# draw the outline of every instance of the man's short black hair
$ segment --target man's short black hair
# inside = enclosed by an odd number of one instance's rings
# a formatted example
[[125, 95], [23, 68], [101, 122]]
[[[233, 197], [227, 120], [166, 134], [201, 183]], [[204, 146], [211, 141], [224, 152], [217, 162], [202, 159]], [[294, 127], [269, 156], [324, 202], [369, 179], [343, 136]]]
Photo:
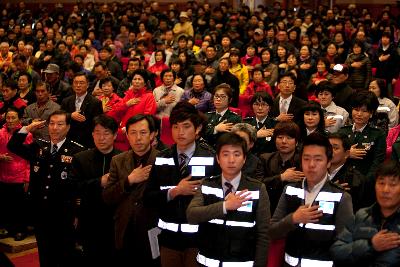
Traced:
[[278, 80], [278, 84], [283, 78], [288, 77], [292, 79], [295, 85], [296, 85], [297, 81], [297, 79], [294, 73], [293, 73], [289, 71], [286, 72], [281, 75], [279, 75]]
[[332, 160], [333, 154], [333, 150], [332, 146], [329, 141], [328, 137], [319, 133], [315, 132], [313, 132], [304, 138], [302, 147], [300, 155], [303, 155], [304, 149], [307, 146], [315, 145], [317, 146], [324, 147], [326, 156], [327, 156], [328, 162]]
[[231, 132], [227, 132], [229, 133], [225, 133], [218, 138], [216, 149], [216, 155], [219, 156], [219, 154], [223, 146], [227, 145], [238, 146], [242, 148], [242, 151], [245, 156], [247, 152], [247, 146], [246, 142], [243, 138], [236, 134]]
[[87, 82], [89, 81], [89, 80], [85, 72], [81, 71], [81, 72], [76, 73], [73, 78], [74, 79], [77, 77], [84, 76]]
[[126, 128], [126, 133], [128, 133], [129, 127], [134, 124], [140, 121], [145, 120], [148, 122], [148, 125], [150, 133], [151, 133], [155, 132], [156, 128], [154, 120], [152, 116], [150, 115], [140, 114], [138, 114], [132, 117], [127, 120], [125, 128]]
[[71, 121], [71, 113], [69, 113], [64, 110], [60, 110], [62, 109], [58, 110], [57, 110], [51, 113], [48, 118], [47, 122], [51, 122], [50, 121], [53, 116], [62, 115], [64, 115], [66, 119], [66, 124], [69, 125], [70, 125]]
[[330, 133], [328, 136], [329, 139], [338, 139], [342, 141], [342, 145], [345, 151], [350, 150], [352, 144], [351, 144], [350, 140], [346, 134], [340, 132], [336, 132], [334, 133]]
[[118, 125], [116, 121], [111, 117], [107, 115], [103, 114], [96, 116], [93, 120], [93, 130], [98, 125], [100, 125], [105, 128], [109, 130], [114, 134], [116, 133], [118, 129]]
[[176, 124], [180, 122], [182, 122], [188, 119], [192, 122], [195, 128], [197, 128], [204, 123], [204, 117], [200, 115], [199, 111], [195, 108], [195, 106], [185, 101], [182, 101], [177, 103], [175, 107], [172, 109], [169, 120], [171, 125]]
[[3, 87], [9, 88], [13, 90], [13, 91], [18, 89], [18, 85], [13, 79], [9, 79], [7, 80], [3, 83]]
[[377, 179], [380, 177], [395, 177], [400, 178], [400, 163], [394, 160], [388, 160], [390, 161], [386, 161], [379, 165], [375, 173], [375, 179]]

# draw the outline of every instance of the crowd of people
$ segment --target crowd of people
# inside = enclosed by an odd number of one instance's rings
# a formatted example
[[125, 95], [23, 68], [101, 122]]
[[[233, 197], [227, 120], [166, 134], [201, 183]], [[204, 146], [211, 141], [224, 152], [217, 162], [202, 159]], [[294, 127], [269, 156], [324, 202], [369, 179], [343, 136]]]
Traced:
[[225, 2], [214, 5], [189, 1], [179, 8], [172, 3], [162, 9], [158, 2], [100, 4], [92, 2], [75, 4], [69, 12], [60, 3], [51, 8], [39, 5], [30, 11], [23, 1], [1, 4], [0, 44], [0, 225], [2, 238], [11, 236], [17, 241], [24, 240], [31, 228], [36, 236], [41, 267], [78, 266], [310, 266], [398, 266], [400, 247], [399, 212], [400, 204], [400, 140], [398, 79], [400, 70], [399, 17], [392, 16], [392, 6], [386, 5], [378, 18], [353, 4], [343, 8], [320, 6], [308, 10], [300, 0], [295, 0], [287, 8], [278, 3], [254, 8], [243, 5], [235, 9]]

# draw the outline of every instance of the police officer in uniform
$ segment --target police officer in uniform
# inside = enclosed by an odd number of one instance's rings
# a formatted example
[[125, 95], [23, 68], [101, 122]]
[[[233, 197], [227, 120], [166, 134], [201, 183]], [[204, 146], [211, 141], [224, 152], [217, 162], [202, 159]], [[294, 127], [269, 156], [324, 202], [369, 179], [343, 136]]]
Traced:
[[75, 190], [73, 182], [69, 174], [74, 158], [74, 154], [84, 150], [83, 146], [66, 138], [70, 126], [71, 118], [69, 113], [59, 110], [52, 113], [49, 117], [48, 126], [50, 141], [47, 141], [39, 139], [31, 144], [23, 144], [28, 133], [45, 126], [46, 121], [36, 121], [14, 133], [8, 144], [8, 149], [14, 153], [30, 161], [31, 163], [31, 171], [30, 186], [29, 190], [33, 208], [35, 233], [38, 246], [40, 265], [42, 267], [67, 266], [75, 266], [72, 262], [75, 243], [74, 236], [74, 226], [76, 201]]
[[211, 145], [215, 145], [216, 141], [221, 134], [225, 132], [230, 132], [234, 124], [239, 123], [242, 121], [241, 117], [237, 114], [229, 109], [229, 105], [231, 102], [233, 93], [231, 88], [229, 84], [223, 83], [215, 87], [213, 100], [216, 111], [206, 113], [207, 119], [207, 124], [205, 134], [205, 138]]
[[161, 260], [162, 267], [171, 267], [198, 266], [195, 258], [197, 254], [197, 237], [198, 225], [188, 223], [186, 217], [186, 209], [200, 184], [200, 180], [205, 177], [209, 177], [215, 173], [215, 169], [214, 152], [209, 150], [196, 140], [202, 128], [203, 120], [194, 106], [186, 102], [179, 102], [172, 110], [170, 118], [170, 122], [172, 127], [172, 136], [176, 144], [171, 149], [167, 149], [159, 153], [153, 166], [147, 186], [144, 193], [144, 197], [145, 205], [157, 209], [159, 216], [158, 226], [162, 231], [159, 237]]
[[350, 152], [349, 163], [364, 175], [371, 181], [374, 181], [375, 172], [380, 163], [384, 161], [386, 153], [386, 137], [384, 131], [378, 128], [374, 128], [369, 125], [369, 122], [379, 105], [379, 102], [376, 96], [370, 91], [364, 91], [353, 95], [351, 113], [353, 124], [348, 126], [342, 127], [339, 132], [347, 135], [350, 140], [351, 145]]
[[270, 110], [273, 104], [273, 99], [268, 93], [264, 92], [258, 92], [254, 94], [251, 100], [252, 109], [255, 115], [254, 117], [246, 117], [243, 121], [253, 126], [257, 129], [257, 140], [255, 144], [252, 149], [252, 152], [258, 156], [264, 153], [268, 153], [276, 151], [276, 149], [272, 137], [274, 128], [277, 122], [272, 118], [268, 116]]
[[351, 197], [339, 186], [329, 180], [328, 170], [332, 157], [332, 146], [329, 142], [328, 138], [318, 133], [312, 133], [304, 139], [301, 155], [301, 162], [303, 171], [306, 178], [301, 181], [289, 184], [285, 187], [271, 221], [271, 225], [269, 229], [270, 238], [275, 240], [286, 238], [284, 262], [284, 267], [293, 266], [299, 267], [328, 266], [333, 267], [333, 261], [328, 250], [335, 240], [337, 234], [341, 232], [349, 221], [353, 220], [353, 213]]

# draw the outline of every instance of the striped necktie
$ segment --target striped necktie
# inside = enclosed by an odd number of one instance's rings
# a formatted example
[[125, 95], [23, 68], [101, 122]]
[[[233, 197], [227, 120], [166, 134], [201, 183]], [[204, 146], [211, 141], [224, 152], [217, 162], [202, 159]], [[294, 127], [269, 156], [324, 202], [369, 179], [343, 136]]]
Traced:
[[231, 193], [233, 189], [233, 185], [231, 183], [227, 182], [224, 183], [224, 184], [227, 189], [226, 190], [224, 194], [224, 198], [225, 197], [230, 193]]
[[55, 157], [56, 153], [57, 155], [58, 149], [57, 144], [54, 144], [52, 147], [51, 156], [54, 157]]
[[179, 156], [179, 169], [180, 177], [183, 178], [187, 177], [190, 174], [188, 170], [188, 165], [187, 161], [188, 157], [185, 153], [180, 153]]

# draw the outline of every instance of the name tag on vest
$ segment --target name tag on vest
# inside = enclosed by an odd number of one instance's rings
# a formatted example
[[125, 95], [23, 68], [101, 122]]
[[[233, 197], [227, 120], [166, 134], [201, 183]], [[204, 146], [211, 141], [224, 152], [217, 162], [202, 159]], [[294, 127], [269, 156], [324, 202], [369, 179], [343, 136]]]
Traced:
[[319, 201], [319, 206], [318, 210], [322, 211], [324, 213], [329, 214], [333, 214], [334, 210], [334, 202], [328, 201]]

